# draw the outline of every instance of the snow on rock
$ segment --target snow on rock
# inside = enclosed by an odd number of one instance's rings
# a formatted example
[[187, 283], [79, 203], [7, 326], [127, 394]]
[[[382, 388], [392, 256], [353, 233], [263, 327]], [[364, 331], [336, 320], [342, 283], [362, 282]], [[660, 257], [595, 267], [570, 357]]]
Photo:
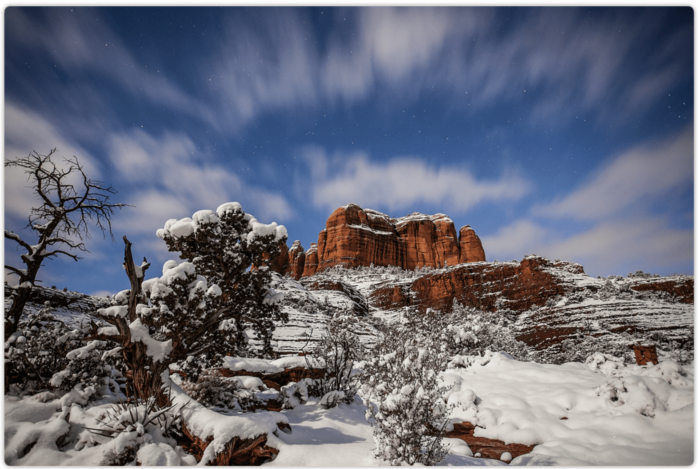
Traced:
[[250, 358], [234, 357], [226, 356], [228, 357], [223, 357], [224, 367], [234, 371], [239, 371], [243, 370], [253, 372], [257, 372], [269, 374], [281, 372], [285, 368], [271, 364], [269, 360], [264, 359]]
[[290, 425], [287, 417], [280, 413], [274, 412], [251, 413], [236, 415], [223, 415], [215, 412], [192, 400], [181, 388], [171, 381], [166, 370], [162, 376], [166, 385], [172, 384], [172, 403], [183, 406], [182, 411], [183, 419], [190, 434], [205, 442], [211, 439], [203, 453], [199, 465], [204, 465], [215, 460], [218, 454], [224, 450], [227, 444], [237, 437], [242, 440], [251, 440], [261, 435], [266, 435], [266, 446], [279, 449], [280, 443], [274, 433], [279, 429], [278, 424]]
[[241, 387], [253, 391], [259, 391], [265, 387], [264, 383], [261, 379], [257, 377], [247, 376], [236, 376], [232, 378], [237, 381]]
[[275, 360], [270, 362], [271, 365], [285, 369], [295, 368], [299, 367], [308, 368], [307, 359], [303, 356], [290, 356]]
[[[485, 358], [462, 369], [449, 369], [442, 375], [446, 386], [453, 386], [446, 395], [449, 403], [457, 404], [451, 415], [452, 421], [469, 421], [476, 425], [474, 436], [527, 445], [536, 445], [532, 453], [515, 458], [510, 464], [542, 464], [546, 462], [565, 465], [685, 465], [693, 462], [693, 423], [694, 417], [692, 368], [674, 364], [661, 364], [651, 367], [630, 366], [616, 369], [618, 377], [612, 379], [580, 363], [567, 363], [562, 366], [520, 362], [499, 354], [487, 353]], [[672, 384], [659, 376], [670, 377]]]
[[265, 297], [263, 301], [264, 304], [276, 304], [280, 302], [284, 299], [284, 292], [277, 292], [275, 289], [271, 288], [267, 290]]
[[136, 460], [143, 466], [180, 466], [180, 457], [176, 451], [169, 445], [165, 443], [151, 443], [141, 447], [136, 454]]

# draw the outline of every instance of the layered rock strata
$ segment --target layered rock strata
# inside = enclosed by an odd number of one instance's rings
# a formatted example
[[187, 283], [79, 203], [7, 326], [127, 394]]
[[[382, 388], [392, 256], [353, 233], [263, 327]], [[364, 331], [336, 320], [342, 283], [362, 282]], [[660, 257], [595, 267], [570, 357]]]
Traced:
[[[607, 279], [595, 279], [586, 275], [580, 264], [549, 260], [535, 255], [526, 257], [520, 262], [486, 262], [465, 264], [429, 273], [409, 282], [403, 280], [378, 283], [368, 294], [369, 306], [382, 310], [399, 310], [411, 306], [421, 311], [429, 309], [450, 312], [454, 302], [488, 311], [511, 311], [519, 315], [515, 328], [516, 338], [538, 349], [545, 349], [581, 334], [599, 337], [607, 334], [660, 333], [675, 340], [685, 338], [693, 323], [694, 278], [686, 276], [635, 278], [612, 277]], [[592, 330], [591, 322], [597, 324]]]
[[[496, 263], [469, 263], [420, 277], [409, 286], [405, 285], [398, 286], [388, 285], [375, 289], [371, 296], [373, 305], [379, 308], [388, 309], [405, 306], [418, 306], [422, 311], [430, 308], [449, 312], [455, 299], [463, 305], [490, 311], [507, 308], [518, 312], [527, 311], [532, 305], [543, 306], [548, 298], [564, 294], [566, 290], [555, 274], [549, 271], [548, 267], [555, 267], [544, 258], [529, 255], [520, 262]], [[583, 269], [579, 264], [567, 264], [568, 268], [583, 273]]]

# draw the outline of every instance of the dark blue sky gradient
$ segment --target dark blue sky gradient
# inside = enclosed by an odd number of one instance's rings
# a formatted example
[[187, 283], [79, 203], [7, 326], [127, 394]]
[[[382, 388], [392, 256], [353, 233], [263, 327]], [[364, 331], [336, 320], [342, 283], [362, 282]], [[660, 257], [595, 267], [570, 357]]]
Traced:
[[[115, 244], [93, 232], [84, 261], [53, 260], [42, 269], [44, 283], [86, 292], [115, 292], [129, 286], [121, 267], [124, 233], [134, 242], [136, 257], [148, 256], [155, 274], [171, 255], [154, 233], [167, 219], [191, 216], [193, 212], [236, 200], [261, 221], [285, 224], [292, 242], [298, 238], [307, 250], [335, 207], [352, 202], [399, 217], [414, 211], [449, 214], [458, 229], [469, 223], [483, 240], [488, 260], [520, 259], [531, 252], [581, 263], [590, 275], [626, 274], [639, 269], [660, 274], [693, 273], [693, 12], [691, 8], [133, 8], [9, 8], [5, 10], [5, 157], [12, 158], [57, 147], [63, 156], [77, 155], [95, 178], [106, 181], [120, 192], [113, 199], [135, 205], [114, 218]], [[30, 201], [16, 174], [5, 173], [5, 229], [21, 230]], [[6, 261], [16, 264], [19, 258], [14, 245], [5, 243]]]

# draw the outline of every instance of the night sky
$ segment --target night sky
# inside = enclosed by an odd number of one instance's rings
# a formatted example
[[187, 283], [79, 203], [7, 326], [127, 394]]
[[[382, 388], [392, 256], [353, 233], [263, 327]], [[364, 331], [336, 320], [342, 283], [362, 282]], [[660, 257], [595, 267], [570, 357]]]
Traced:
[[[94, 229], [83, 260], [58, 259], [46, 262], [39, 275], [43, 285], [101, 294], [129, 288], [123, 268], [123, 234], [133, 242], [135, 258], [147, 257], [154, 265], [146, 277], [157, 275], [164, 260], [176, 258], [154, 234], [168, 219], [189, 217], [196, 211], [236, 200], [260, 221], [286, 225], [290, 244], [297, 238], [307, 250], [335, 208], [351, 202], [398, 217], [413, 212], [448, 214], [458, 228], [469, 223], [481, 237], [488, 261], [518, 259], [532, 253], [581, 263], [590, 276], [624, 275], [639, 270], [657, 274], [693, 273], [693, 12], [691, 8], [103, 8], [10, 8], [5, 10], [5, 158], [12, 159], [57, 148], [60, 156], [77, 156], [89, 174], [119, 190], [112, 200], [133, 205], [113, 218], [114, 243]], [[5, 170], [5, 227], [35, 241], [25, 226], [29, 208], [37, 202], [20, 172]], [[20, 265], [15, 243], [5, 241], [6, 264]]]

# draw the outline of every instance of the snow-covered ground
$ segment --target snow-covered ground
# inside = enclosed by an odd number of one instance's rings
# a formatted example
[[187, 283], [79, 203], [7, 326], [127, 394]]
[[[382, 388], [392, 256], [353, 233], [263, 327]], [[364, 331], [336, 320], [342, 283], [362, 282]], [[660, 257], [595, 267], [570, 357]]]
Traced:
[[[517, 457], [509, 464], [516, 465], [686, 465], [693, 463], [694, 415], [694, 368], [669, 362], [646, 366], [624, 365], [614, 359], [598, 355], [585, 364], [548, 365], [516, 361], [504, 354], [488, 352], [484, 357], [463, 357], [452, 362], [469, 365], [464, 368], [450, 368], [442, 375], [445, 383], [453, 387], [445, 394], [449, 404], [454, 404], [450, 422], [469, 421], [476, 425], [475, 436], [502, 440], [506, 443], [536, 445], [531, 453]], [[198, 413], [203, 432], [233, 433], [254, 434], [257, 427], [274, 428], [274, 422], [289, 422], [292, 433], [275, 432], [270, 441], [281, 453], [266, 466], [354, 466], [383, 465], [371, 455], [374, 447], [371, 427], [365, 419], [365, 408], [359, 396], [352, 403], [325, 410], [316, 399], [282, 412], [258, 411], [254, 414], [227, 412], [223, 415], [204, 409], [189, 409], [189, 413]], [[25, 398], [5, 397], [5, 461], [14, 465], [93, 465], [109, 460], [118, 442], [90, 434], [84, 428], [97, 426], [94, 419], [106, 406], [98, 401], [93, 407], [85, 406], [79, 395], [56, 400], [46, 394]], [[156, 438], [141, 454], [143, 459], [175, 464], [192, 464], [192, 457]], [[441, 465], [501, 465], [505, 462], [473, 457], [463, 440], [445, 439], [451, 451]], [[287, 365], [279, 362], [266, 364], [257, 359], [253, 365], [260, 369]], [[23, 452], [31, 440], [38, 442], [22, 457], [13, 452]], [[183, 394], [175, 400], [185, 402]]]

